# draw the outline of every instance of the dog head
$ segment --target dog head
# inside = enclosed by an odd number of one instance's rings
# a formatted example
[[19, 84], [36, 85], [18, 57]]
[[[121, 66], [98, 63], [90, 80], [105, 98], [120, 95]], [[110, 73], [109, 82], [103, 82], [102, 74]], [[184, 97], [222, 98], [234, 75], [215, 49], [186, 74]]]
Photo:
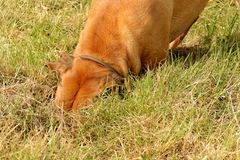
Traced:
[[46, 66], [52, 70], [58, 73], [60, 77], [60, 81], [56, 92], [56, 96], [55, 101], [57, 106], [62, 107], [66, 110], [69, 110], [78, 108], [81, 106], [87, 105], [92, 102], [92, 99], [96, 96], [106, 87], [112, 87], [116, 85], [118, 80], [120, 79], [116, 73], [112, 72], [109, 68], [102, 66], [98, 64], [93, 61], [82, 59], [79, 57], [72, 57], [67, 54], [61, 53], [59, 62], [50, 63]]

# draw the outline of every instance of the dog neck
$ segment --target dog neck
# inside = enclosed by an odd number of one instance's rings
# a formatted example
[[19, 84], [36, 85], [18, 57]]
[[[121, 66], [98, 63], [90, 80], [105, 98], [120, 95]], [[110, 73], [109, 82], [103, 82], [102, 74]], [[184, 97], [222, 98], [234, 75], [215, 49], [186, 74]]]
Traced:
[[110, 70], [113, 74], [112, 76], [113, 78], [116, 82], [116, 83], [120, 85], [120, 84], [124, 83], [124, 76], [115, 69], [111, 64], [104, 62], [104, 61], [92, 56], [84, 54], [82, 54], [81, 53], [80, 58], [83, 59], [95, 62], [95, 63], [100, 65]]

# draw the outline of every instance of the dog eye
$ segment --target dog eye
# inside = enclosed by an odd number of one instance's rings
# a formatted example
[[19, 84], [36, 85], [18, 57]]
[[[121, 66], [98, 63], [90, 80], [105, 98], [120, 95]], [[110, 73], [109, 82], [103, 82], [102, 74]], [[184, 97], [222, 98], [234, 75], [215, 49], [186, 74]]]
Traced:
[[104, 89], [98, 97], [98, 98], [102, 98], [104, 99], [108, 97], [109, 96], [114, 95], [118, 95], [120, 99], [124, 99], [128, 96], [127, 92], [127, 88], [126, 90], [125, 86], [121, 85], [118, 85]]
[[106, 98], [111, 95], [112, 95], [113, 91], [113, 89], [111, 88], [107, 88], [102, 91], [104, 92], [100, 92], [102, 93], [97, 97]]

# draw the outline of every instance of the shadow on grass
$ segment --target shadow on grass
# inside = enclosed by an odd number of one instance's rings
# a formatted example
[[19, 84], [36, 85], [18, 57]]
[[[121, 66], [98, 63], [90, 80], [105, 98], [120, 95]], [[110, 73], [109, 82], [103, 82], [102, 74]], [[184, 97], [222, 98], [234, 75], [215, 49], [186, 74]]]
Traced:
[[201, 59], [208, 54], [209, 47], [204, 47], [200, 45], [194, 45], [196, 46], [186, 47], [180, 47], [170, 50], [170, 56], [169, 60], [171, 64], [176, 62], [179, 61], [184, 63], [184, 65], [189, 66], [197, 61]]
[[170, 64], [177, 62], [181, 61], [180, 62], [184, 63], [185, 66], [188, 67], [197, 62], [210, 57], [214, 52], [216, 49], [221, 53], [223, 57], [226, 56], [231, 53], [233, 57], [235, 52], [237, 54], [239, 53], [240, 43], [240, 32], [238, 32], [225, 36], [220, 37], [216, 37], [214, 41], [208, 38], [205, 38], [202, 43], [194, 45], [180, 47], [170, 50], [170, 59], [169, 57]]

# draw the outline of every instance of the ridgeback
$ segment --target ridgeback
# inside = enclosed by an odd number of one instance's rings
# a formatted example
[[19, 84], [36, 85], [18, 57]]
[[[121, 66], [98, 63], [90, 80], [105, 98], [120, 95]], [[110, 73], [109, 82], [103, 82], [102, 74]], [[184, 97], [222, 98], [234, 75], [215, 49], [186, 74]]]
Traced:
[[56, 105], [63, 107], [66, 110], [76, 109], [82, 106], [89, 104], [93, 98], [97, 96], [105, 87], [111, 87], [121, 83], [128, 75], [129, 70], [134, 74], [138, 74], [142, 68], [154, 68], [164, 63], [167, 57], [169, 49], [177, 47], [187, 33], [190, 28], [198, 18], [209, 0], [93, 0], [87, 21], [84, 29], [81, 34], [79, 42], [71, 57], [67, 54], [62, 54], [58, 62], [48, 64], [49, 68], [56, 71], [60, 74], [61, 80], [58, 86], [56, 94]]

